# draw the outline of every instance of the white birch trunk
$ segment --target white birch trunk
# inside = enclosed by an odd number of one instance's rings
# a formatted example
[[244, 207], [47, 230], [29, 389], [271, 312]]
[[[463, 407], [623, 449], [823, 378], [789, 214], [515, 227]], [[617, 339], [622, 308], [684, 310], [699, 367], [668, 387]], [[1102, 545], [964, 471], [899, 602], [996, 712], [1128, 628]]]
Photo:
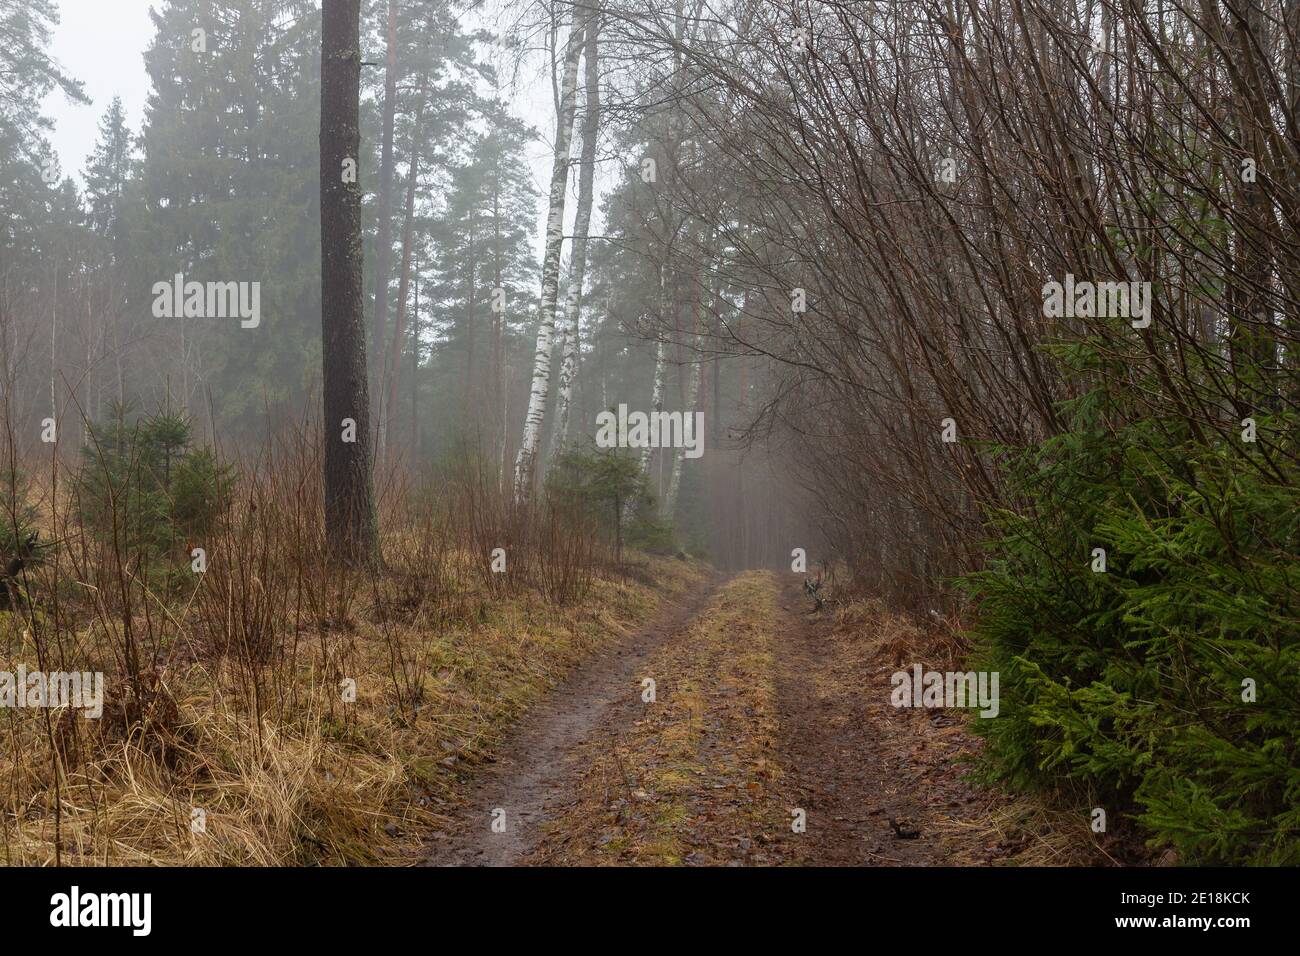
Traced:
[[[683, 465], [685, 448], [677, 447], [673, 453], [673, 463], [668, 486], [661, 511], [661, 516], [670, 521], [674, 518]], [[701, 377], [701, 360], [692, 362], [688, 383], [686, 401], [682, 412], [684, 429], [687, 416], [693, 416], [697, 405], [699, 388]], [[702, 433], [695, 431], [693, 427], [692, 436], [702, 441]]]
[[[662, 412], [664, 401], [666, 363], [665, 358], [665, 342], [661, 339], [657, 346], [651, 406], [651, 412]], [[654, 449], [647, 443], [640, 453], [639, 470], [642, 477], [648, 482], [650, 474], [650, 468]], [[635, 512], [634, 501], [629, 499], [624, 509], [624, 520], [630, 519]]]
[[587, 236], [591, 228], [591, 207], [596, 175], [596, 141], [600, 133], [600, 73], [596, 50], [596, 26], [594, 22], [587, 29], [585, 110], [582, 119], [582, 150], [578, 175], [578, 211], [573, 224], [573, 247], [570, 256], [568, 293], [564, 302], [564, 343], [563, 358], [560, 364], [559, 397], [555, 412], [555, 431], [551, 445], [552, 463], [568, 442], [570, 410], [573, 406], [573, 384], [578, 375], [579, 319], [582, 307], [582, 285], [587, 269]]
[[584, 26], [575, 15], [566, 44], [557, 120], [557, 130], [543, 261], [540, 315], [531, 388], [515, 470], [515, 496], [517, 501], [527, 500], [532, 492], [543, 421], [549, 394], [563, 228], [573, 122], [576, 106], [577, 73], [584, 35]]
[[[558, 317], [552, 345], [552, 362], [560, 356], [556, 393], [556, 406], [555, 413], [552, 417], [552, 428], [549, 445], [546, 452], [548, 459], [547, 474], [552, 467], [560, 451], [560, 413], [567, 398], [566, 391], [569, 384], [565, 379], [567, 355], [572, 339], [566, 316], [562, 322]], [[566, 313], [571, 284], [567, 280], [558, 294], [557, 303], [562, 298], [566, 303]]]

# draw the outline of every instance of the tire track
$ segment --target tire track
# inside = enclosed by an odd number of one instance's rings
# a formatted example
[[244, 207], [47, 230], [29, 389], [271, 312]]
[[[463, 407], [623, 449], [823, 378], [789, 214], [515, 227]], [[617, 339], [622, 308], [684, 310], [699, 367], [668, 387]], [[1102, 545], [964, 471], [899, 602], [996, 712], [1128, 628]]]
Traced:
[[[579, 768], [580, 750], [596, 728], [611, 721], [632, 721], [639, 700], [635, 679], [639, 664], [665, 642], [681, 637], [723, 584], [723, 578], [709, 578], [689, 601], [665, 608], [650, 625], [596, 653], [520, 721], [496, 761], [480, 774], [452, 826], [433, 835], [425, 866], [507, 866], [519, 864], [541, 841], [549, 808], [565, 802]], [[504, 832], [493, 832], [493, 813], [504, 810]]]

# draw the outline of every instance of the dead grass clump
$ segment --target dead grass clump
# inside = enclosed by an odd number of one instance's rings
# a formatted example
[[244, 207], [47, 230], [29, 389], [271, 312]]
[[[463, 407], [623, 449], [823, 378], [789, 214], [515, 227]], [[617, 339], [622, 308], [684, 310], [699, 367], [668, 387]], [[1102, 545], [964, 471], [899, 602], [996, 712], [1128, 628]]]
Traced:
[[844, 639], [867, 642], [869, 654], [887, 662], [894, 667], [910, 666], [918, 663], [929, 669], [944, 671], [958, 670], [963, 667], [970, 648], [958, 618], [936, 616], [922, 620], [910, 614], [892, 611], [877, 599], [863, 599], [848, 602], [837, 607], [833, 617], [833, 631]]

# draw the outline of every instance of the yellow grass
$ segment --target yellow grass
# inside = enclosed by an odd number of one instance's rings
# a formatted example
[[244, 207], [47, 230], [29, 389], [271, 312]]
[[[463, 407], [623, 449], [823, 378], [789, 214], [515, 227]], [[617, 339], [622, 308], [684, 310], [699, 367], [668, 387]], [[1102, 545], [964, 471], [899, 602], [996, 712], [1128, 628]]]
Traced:
[[[160, 704], [123, 740], [110, 722], [32, 709], [0, 709], [0, 861], [11, 864], [189, 865], [256, 865], [412, 863], [428, 831], [436, 828], [472, 766], [494, 750], [509, 725], [584, 656], [649, 617], [664, 596], [682, 593], [702, 573], [696, 565], [678, 560], [636, 557], [659, 584], [655, 588], [613, 575], [600, 576], [579, 606], [555, 609], [528, 591], [492, 601], [470, 595], [452, 620], [421, 611], [411, 620], [381, 619], [361, 600], [351, 622], [311, 627], [299, 637], [297, 659], [275, 662], [253, 675], [229, 662], [175, 654], [157, 672]], [[20, 616], [0, 613], [0, 671], [36, 667], [33, 643]], [[356, 702], [343, 702], [340, 679], [356, 681]], [[84, 661], [79, 667], [117, 671], [113, 660]], [[61, 727], [76, 735], [73, 746], [56, 747]], [[181, 628], [170, 647], [183, 648], [186, 631]], [[203, 812], [203, 827], [191, 825], [195, 811]]]

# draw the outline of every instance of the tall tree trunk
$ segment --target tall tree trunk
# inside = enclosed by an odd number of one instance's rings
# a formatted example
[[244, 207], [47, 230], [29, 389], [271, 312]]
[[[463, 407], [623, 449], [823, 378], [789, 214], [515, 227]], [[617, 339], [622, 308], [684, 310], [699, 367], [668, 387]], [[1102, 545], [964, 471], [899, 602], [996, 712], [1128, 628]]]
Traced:
[[507, 455], [508, 427], [504, 346], [504, 330], [505, 326], [504, 303], [496, 304], [497, 289], [504, 295], [500, 225], [500, 141], [494, 157], [494, 175], [492, 191], [493, 215], [493, 241], [494, 299], [492, 325], [493, 342], [492, 395], [496, 444], [494, 448], [495, 453], [498, 488], [504, 494], [508, 477], [508, 459]]
[[515, 498], [523, 501], [530, 497], [533, 487], [542, 426], [549, 394], [552, 353], [567, 183], [570, 162], [570, 145], [575, 108], [577, 75], [584, 34], [583, 23], [575, 10], [564, 55], [563, 74], [557, 112], [557, 126], [543, 263], [540, 315], [531, 388], [515, 470]]
[[[1288, 137], [1293, 145], [1293, 152], [1300, 150], [1300, 0], [1286, 0], [1284, 11], [1284, 31], [1286, 48], [1287, 80], [1286, 102], [1289, 112], [1287, 126]], [[1296, 295], [1295, 283], [1300, 280], [1300, 254], [1291, 243], [1283, 243], [1280, 249], [1285, 258], [1280, 269], [1288, 285], [1288, 293], [1293, 300]], [[1290, 401], [1300, 404], [1300, 350], [1290, 346], [1284, 351], [1288, 367], [1284, 380], [1290, 382]], [[1283, 322], [1292, 343], [1300, 336], [1300, 318], [1294, 309], [1286, 309]], [[1291, 196], [1300, 196], [1300, 171], [1295, 164], [1289, 164], [1286, 179]]]
[[467, 272], [467, 309], [465, 321], [466, 353], [466, 362], [463, 389], [463, 406], [467, 415], [476, 414], [478, 410], [475, 405], [474, 373], [476, 342], [475, 314], [477, 302], [476, 297], [478, 266], [476, 252], [477, 236], [473, 236], [469, 242], [470, 256]]
[[[1274, 225], [1272, 202], [1261, 183], [1240, 186], [1236, 231], [1234, 281], [1229, 296], [1235, 307], [1228, 340], [1238, 392], [1237, 415], [1251, 415], [1261, 404], [1272, 406], [1276, 360], [1271, 291], [1273, 270], [1271, 232]], [[1266, 126], [1271, 126], [1256, 44], [1268, 49], [1259, 0], [1229, 0], [1231, 49], [1237, 61], [1232, 100], [1238, 139], [1247, 156], [1262, 166], [1267, 162]]]
[[598, 25], [593, 18], [589, 23], [585, 54], [585, 109], [582, 126], [578, 200], [572, 246], [568, 292], [566, 297], [564, 322], [565, 336], [558, 386], [558, 398], [552, 448], [552, 461], [556, 459], [568, 440], [573, 388], [577, 373], [580, 310], [586, 263], [587, 246], [593, 200], [595, 159], [599, 129], [600, 96], [599, 92]]
[[420, 459], [420, 425], [419, 408], [420, 386], [420, 265], [417, 261], [415, 265], [415, 302], [411, 307], [411, 460], [417, 463]]
[[[656, 347], [656, 354], [651, 403], [651, 414], [662, 411], [664, 400], [666, 369], [666, 347], [662, 336]], [[648, 441], [641, 451], [639, 465], [639, 473], [648, 485], [654, 450]], [[664, 264], [661, 268], [660, 283], [660, 304], [664, 301], [665, 278], [668, 268]], [[625, 506], [625, 519], [630, 519], [634, 510], [635, 500], [629, 498]]]
[[[670, 521], [674, 519], [685, 453], [685, 447], [678, 447], [673, 450], [673, 462], [670, 477], [661, 512], [662, 517]], [[698, 401], [703, 359], [698, 357], [691, 365], [686, 397], [682, 412], [684, 429], [687, 416], [694, 416]], [[693, 430], [692, 435], [697, 439], [701, 437], [697, 430]]]
[[[396, 108], [397, 62], [397, 0], [388, 0], [386, 55], [380, 178], [378, 198], [378, 227], [373, 300], [373, 322], [371, 334], [371, 349], [376, 356], [384, 355], [392, 240], [392, 196], [395, 164], [394, 149], [394, 135]], [[376, 402], [379, 396], [379, 383], [375, 383]]]
[[378, 538], [373, 502], [371, 443], [365, 331], [363, 316], [361, 200], [360, 182], [343, 180], [344, 161], [359, 159], [360, 0], [324, 0], [322, 18], [320, 169], [324, 472], [325, 539], [332, 558], [355, 566], [378, 560]]
[[412, 249], [414, 238], [413, 224], [416, 188], [419, 172], [420, 137], [427, 93], [425, 80], [421, 85], [420, 96], [412, 129], [409, 170], [405, 204], [399, 286], [396, 316], [387, 365], [387, 400], [381, 409], [381, 418], [385, 439], [385, 458], [390, 461], [395, 437], [397, 400], [401, 370], [400, 360], [405, 328], [408, 294], [410, 289]]
[[[663, 410], [665, 398], [666, 370], [666, 344], [662, 339], [657, 343], [650, 414], [656, 416]], [[642, 450], [640, 465], [642, 475], [649, 480], [654, 453], [654, 449], [648, 442]]]
[[[568, 327], [558, 314], [558, 302], [563, 301], [567, 302], [570, 285], [567, 276], [557, 291], [557, 321], [551, 349], [553, 363], [560, 357], [565, 355], [569, 339]], [[559, 420], [560, 387], [563, 383], [557, 382], [556, 408], [551, 417], [552, 429], [550, 443], [541, 447], [544, 455], [553, 460], [555, 454], [559, 431]], [[559, 370], [563, 373], [563, 362], [561, 358]]]
[[53, 273], [51, 307], [51, 344], [50, 367], [50, 417], [57, 422], [58, 418], [56, 391], [56, 368], [58, 313], [58, 294], [59, 284], [58, 267], [56, 262]]
[[[733, 459], [736, 484], [734, 505], [739, 519], [736, 524], [735, 554], [739, 556], [739, 568], [749, 568], [747, 548], [748, 539], [745, 520], [746, 510], [745, 469], [742, 465], [742, 454], [738, 451]], [[739, 358], [738, 407], [737, 418], [741, 423], [750, 421], [748, 396], [749, 388], [749, 356], [743, 353]], [[746, 291], [740, 310], [734, 321], [737, 341], [742, 341], [744, 322], [749, 297]]]
[[721, 359], [720, 355], [721, 331], [721, 298], [719, 298], [713, 321], [713, 343], [714, 353], [711, 364], [711, 373], [712, 399], [711, 408], [713, 423], [712, 448], [721, 448], [722, 401], [721, 386]]

